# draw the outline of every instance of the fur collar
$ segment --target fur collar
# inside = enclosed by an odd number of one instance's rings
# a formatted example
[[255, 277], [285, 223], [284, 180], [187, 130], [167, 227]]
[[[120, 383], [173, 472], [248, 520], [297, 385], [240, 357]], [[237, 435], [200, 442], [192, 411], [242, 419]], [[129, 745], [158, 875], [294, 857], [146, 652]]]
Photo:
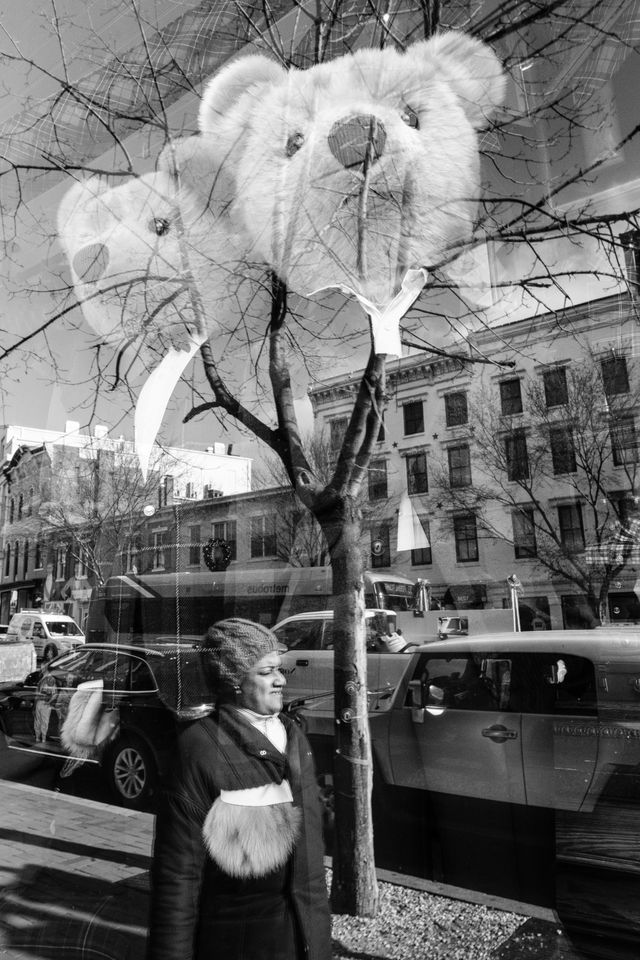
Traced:
[[218, 798], [207, 815], [202, 832], [205, 845], [211, 857], [226, 874], [240, 878], [261, 877], [283, 866], [293, 851], [300, 826], [301, 812], [290, 803], [281, 803], [257, 807], [231, 805]]

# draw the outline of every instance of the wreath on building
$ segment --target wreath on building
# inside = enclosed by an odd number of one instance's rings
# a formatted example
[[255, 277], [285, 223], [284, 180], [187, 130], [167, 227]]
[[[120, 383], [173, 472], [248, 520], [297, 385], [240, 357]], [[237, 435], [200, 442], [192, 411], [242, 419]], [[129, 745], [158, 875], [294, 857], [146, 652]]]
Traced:
[[232, 557], [232, 552], [230, 544], [226, 540], [219, 538], [212, 538], [207, 541], [203, 548], [203, 555], [205, 563], [208, 569], [212, 571], [218, 571], [225, 570], [230, 564]]

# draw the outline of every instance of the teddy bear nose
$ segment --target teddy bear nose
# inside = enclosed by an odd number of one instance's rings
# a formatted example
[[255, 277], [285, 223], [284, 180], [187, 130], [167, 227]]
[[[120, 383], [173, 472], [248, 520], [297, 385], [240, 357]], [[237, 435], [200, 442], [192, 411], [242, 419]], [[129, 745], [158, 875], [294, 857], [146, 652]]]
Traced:
[[336, 121], [333, 126], [328, 136], [328, 144], [333, 155], [345, 168], [350, 169], [364, 166], [366, 161], [370, 164], [375, 163], [383, 154], [386, 142], [386, 132], [382, 122], [372, 115], [358, 115]]
[[77, 276], [84, 282], [94, 282], [104, 275], [109, 262], [109, 250], [103, 243], [94, 243], [83, 248], [76, 253], [73, 259], [73, 268]]

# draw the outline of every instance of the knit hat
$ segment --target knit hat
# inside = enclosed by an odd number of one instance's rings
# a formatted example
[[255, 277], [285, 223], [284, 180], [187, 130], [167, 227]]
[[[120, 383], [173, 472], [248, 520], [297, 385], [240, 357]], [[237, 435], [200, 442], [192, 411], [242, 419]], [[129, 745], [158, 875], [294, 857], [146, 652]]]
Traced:
[[230, 618], [218, 622], [210, 627], [202, 643], [202, 653], [208, 666], [219, 681], [235, 686], [239, 685], [248, 672], [262, 657], [271, 652], [285, 652], [287, 648], [279, 642], [275, 634], [267, 628], [257, 623], [242, 618]]

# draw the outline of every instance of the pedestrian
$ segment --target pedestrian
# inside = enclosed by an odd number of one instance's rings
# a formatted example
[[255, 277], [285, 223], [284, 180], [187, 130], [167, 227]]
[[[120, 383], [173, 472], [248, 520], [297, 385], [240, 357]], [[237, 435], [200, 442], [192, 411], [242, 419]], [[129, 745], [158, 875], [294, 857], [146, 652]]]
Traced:
[[330, 918], [324, 868], [321, 812], [314, 766], [308, 742], [298, 726], [285, 714], [281, 714], [285, 679], [280, 670], [282, 648], [271, 630], [245, 619], [224, 619], [210, 628], [202, 644], [203, 669], [218, 696], [215, 709], [203, 718], [180, 725], [172, 777], [162, 795], [157, 816], [152, 871], [152, 893], [148, 960], [331, 960]]

